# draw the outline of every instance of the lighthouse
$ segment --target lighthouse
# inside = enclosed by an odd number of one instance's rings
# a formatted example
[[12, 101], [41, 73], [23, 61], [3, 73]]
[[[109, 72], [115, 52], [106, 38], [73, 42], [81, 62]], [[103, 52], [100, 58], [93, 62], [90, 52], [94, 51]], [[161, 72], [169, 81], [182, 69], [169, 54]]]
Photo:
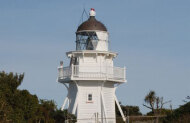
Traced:
[[116, 90], [119, 85], [126, 82], [126, 71], [125, 67], [116, 67], [113, 62], [113, 60], [118, 54], [109, 50], [109, 41], [108, 37], [109, 34], [106, 26], [96, 19], [96, 14], [95, 9], [92, 8], [89, 13], [89, 18], [78, 26], [76, 33], [76, 48], [74, 51], [70, 51], [66, 53], [67, 56], [70, 60], [70, 64], [66, 67], [63, 62], [60, 62], [60, 66], [58, 68], [58, 82], [64, 84], [68, 92], [61, 109], [67, 108], [68, 112], [74, 114], [77, 118], [77, 123], [116, 123], [116, 114], [115, 110], [117, 105], [122, 117], [125, 122], [125, 118], [118, 101], [116, 95]]

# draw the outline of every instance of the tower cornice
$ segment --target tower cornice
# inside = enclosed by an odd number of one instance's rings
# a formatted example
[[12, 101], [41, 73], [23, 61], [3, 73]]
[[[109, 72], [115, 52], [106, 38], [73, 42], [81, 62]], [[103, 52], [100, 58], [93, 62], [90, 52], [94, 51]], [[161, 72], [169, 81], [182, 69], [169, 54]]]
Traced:
[[91, 50], [79, 50], [77, 51], [71, 51], [66, 53], [69, 58], [73, 57], [72, 56], [78, 55], [82, 54], [80, 55], [91, 54], [97, 54], [97, 55], [101, 54], [106, 56], [110, 56], [114, 58], [118, 55], [116, 52], [107, 51], [103, 51]]

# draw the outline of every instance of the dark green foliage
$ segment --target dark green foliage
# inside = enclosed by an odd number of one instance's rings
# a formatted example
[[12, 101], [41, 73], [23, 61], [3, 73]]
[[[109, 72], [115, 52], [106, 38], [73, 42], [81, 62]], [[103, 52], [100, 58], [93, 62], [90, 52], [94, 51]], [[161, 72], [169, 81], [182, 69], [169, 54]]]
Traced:
[[21, 90], [17, 89], [19, 85], [21, 85], [22, 82], [24, 77], [24, 74], [19, 74], [21, 75], [10, 73], [0, 72], [0, 123], [13, 123], [11, 122], [18, 123], [60, 123], [64, 121], [66, 117], [67, 118], [65, 114], [67, 113], [67, 116], [69, 116], [73, 119], [75, 119], [76, 118], [72, 115], [71, 115], [66, 112], [58, 110], [57, 109], [55, 104], [54, 101], [42, 100], [39, 101], [37, 96], [35, 95], [30, 94], [27, 90]]
[[58, 110], [54, 113], [53, 118], [56, 119], [56, 123], [62, 123], [66, 121], [68, 118], [69, 123], [75, 123], [76, 121], [76, 119], [74, 115], [68, 113], [67, 110], [61, 111], [62, 110]]
[[[129, 106], [125, 105], [127, 106], [121, 105], [120, 105], [123, 112], [124, 112], [125, 116], [139, 116], [143, 114], [141, 113], [138, 106]], [[124, 123], [118, 108], [116, 104], [115, 106], [116, 108], [116, 119], [117, 123]]]
[[17, 106], [19, 103], [17, 97], [20, 96], [20, 91], [16, 88], [22, 83], [24, 76], [24, 74], [18, 75], [19, 74], [14, 75], [13, 73], [6, 74], [5, 72], [0, 72], [0, 122], [17, 122], [22, 121], [20, 120], [24, 118], [24, 112], [21, 112], [21, 109], [18, 109]]
[[164, 122], [167, 123], [190, 123], [190, 102], [187, 103], [181, 106], [177, 109], [175, 110], [169, 115], [165, 118]]
[[[160, 112], [160, 115], [169, 115], [173, 112], [172, 111], [171, 109], [167, 109], [163, 108], [165, 109], [158, 109], [157, 113], [158, 112]], [[153, 116], [155, 114], [152, 112], [153, 111], [149, 112], [145, 115], [149, 116]]]
[[[121, 105], [120, 104], [122, 111], [123, 111], [125, 115], [134, 116], [138, 116], [143, 114], [141, 113], [138, 106], [131, 106], [125, 105], [127, 106]], [[117, 106], [116, 104], [116, 116], [121, 116], [121, 115]]]
[[122, 106], [122, 110], [124, 111], [126, 115], [128, 114], [130, 116], [138, 116], [143, 114], [141, 113], [138, 106]]
[[17, 90], [13, 96], [13, 97], [11, 101], [10, 103], [9, 101], [9, 105], [13, 108], [11, 109], [14, 109], [14, 112], [12, 112], [13, 116], [10, 118], [14, 121], [17, 122], [24, 121], [22, 120], [27, 121], [31, 121], [35, 120], [36, 115], [35, 117], [37, 111], [39, 107], [38, 103], [38, 99], [36, 95], [32, 95], [26, 90], [21, 90], [23, 91]]

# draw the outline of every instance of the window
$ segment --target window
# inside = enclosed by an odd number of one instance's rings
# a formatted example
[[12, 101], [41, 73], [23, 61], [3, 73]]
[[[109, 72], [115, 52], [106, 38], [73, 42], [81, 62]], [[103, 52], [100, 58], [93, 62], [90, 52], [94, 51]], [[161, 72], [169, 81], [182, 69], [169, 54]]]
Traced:
[[87, 98], [87, 102], [92, 102], [93, 101], [92, 94], [91, 92], [90, 94], [88, 94]]
[[89, 94], [88, 97], [88, 101], [92, 101], [92, 94]]
[[92, 31], [84, 31], [82, 32], [77, 32], [76, 37], [76, 49], [79, 50], [96, 50], [97, 45], [99, 40], [96, 34], [96, 32]]

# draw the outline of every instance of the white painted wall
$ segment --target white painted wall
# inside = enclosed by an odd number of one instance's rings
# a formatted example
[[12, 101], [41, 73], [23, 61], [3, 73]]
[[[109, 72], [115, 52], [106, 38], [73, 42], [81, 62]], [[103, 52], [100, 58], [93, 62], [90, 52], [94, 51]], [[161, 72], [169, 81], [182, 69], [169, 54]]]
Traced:
[[[114, 83], [110, 82], [106, 82], [103, 87], [100, 86], [102, 86], [104, 82], [98, 81], [79, 81], [77, 83], [79, 87], [78, 101], [77, 114], [78, 123], [94, 123], [95, 121], [95, 113], [99, 112], [98, 113], [99, 120], [101, 123], [101, 118], [102, 116], [105, 118], [104, 112], [102, 112], [102, 108], [103, 109], [107, 110], [106, 111], [107, 118], [115, 118], [115, 110], [114, 91]], [[74, 88], [71, 87], [68, 89], [72, 89], [68, 92], [73, 93], [70, 95], [72, 99], [70, 103], [71, 105], [70, 107], [72, 108], [76, 97], [75, 96], [73, 89], [75, 88], [72, 84], [75, 84], [73, 83], [71, 84]], [[93, 98], [92, 102], [89, 102], [87, 96], [89, 95], [87, 94], [92, 94], [92, 98]], [[109, 123], [115, 123], [115, 119], [110, 119], [106, 121]], [[101, 90], [103, 95], [104, 101], [104, 105], [105, 107], [103, 108], [103, 103], [101, 99]], [[71, 112], [71, 110], [68, 111]], [[89, 120], [86, 119], [90, 118], [89, 119]], [[87, 120], [84, 120], [85, 119]]]
[[69, 100], [67, 101], [69, 101], [68, 112], [72, 113], [73, 108], [76, 97], [77, 91], [78, 91], [75, 83], [74, 82], [70, 82], [69, 84], [68, 95]]
[[98, 54], [96, 57], [96, 54], [85, 54], [85, 56], [82, 56], [82, 55], [77, 58], [79, 58], [79, 62], [80, 66], [96, 66], [96, 67], [100, 66], [104, 67], [108, 66], [113, 67], [113, 58], [109, 56], [106, 56], [106, 54], [102, 55], [103, 54]]
[[103, 31], [96, 31], [97, 36], [99, 40], [96, 48], [97, 51], [108, 51], [108, 33]]

